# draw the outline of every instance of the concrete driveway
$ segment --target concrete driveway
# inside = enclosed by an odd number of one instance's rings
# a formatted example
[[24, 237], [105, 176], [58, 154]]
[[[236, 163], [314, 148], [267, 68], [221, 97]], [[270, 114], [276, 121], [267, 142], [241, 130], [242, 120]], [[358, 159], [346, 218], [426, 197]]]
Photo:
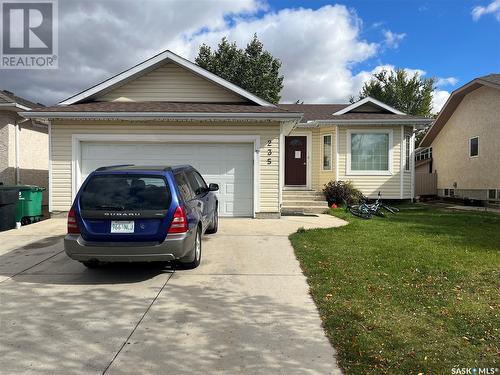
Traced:
[[279, 220], [221, 219], [219, 233], [204, 237], [202, 266], [194, 270], [174, 270], [151, 265], [116, 265], [90, 270], [64, 256], [62, 238], [65, 232], [65, 219], [54, 219], [0, 234], [0, 366], [2, 374], [34, 373], [39, 374], [191, 374], [197, 373], [258, 374], [339, 374], [334, 352], [323, 332], [319, 316], [287, 236], [299, 228], [343, 226], [344, 221], [325, 215], [317, 217], [289, 217]]

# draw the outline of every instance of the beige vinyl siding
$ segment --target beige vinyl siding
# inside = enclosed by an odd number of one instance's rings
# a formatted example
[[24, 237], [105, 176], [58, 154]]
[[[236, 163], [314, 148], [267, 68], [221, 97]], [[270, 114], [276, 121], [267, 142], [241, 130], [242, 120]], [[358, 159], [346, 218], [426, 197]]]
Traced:
[[[333, 126], [329, 127], [320, 127], [312, 129], [312, 169], [312, 188], [321, 192], [325, 184], [332, 180], [335, 180], [336, 156], [336, 127]], [[323, 170], [323, 135], [332, 135], [332, 166], [331, 170]]]
[[[260, 169], [259, 179], [260, 195], [260, 212], [279, 212], [279, 142], [280, 128], [279, 123], [219, 122], [202, 123], [190, 122], [157, 122], [81, 121], [60, 120], [52, 122], [52, 210], [57, 211], [66, 211], [71, 207], [72, 159], [72, 134], [135, 134], [220, 135], [260, 135], [259, 165]], [[267, 146], [267, 140], [271, 140], [271, 147]], [[267, 158], [271, 158], [271, 165], [267, 164]], [[272, 155], [268, 156], [268, 149], [271, 149]]]
[[113, 90], [96, 99], [100, 101], [161, 101], [190, 102], [246, 102], [246, 99], [234, 93], [171, 62], [169, 62], [144, 75]]
[[[379, 126], [375, 127], [361, 126], [338, 126], [339, 136], [339, 180], [350, 181], [368, 197], [375, 198], [380, 190], [382, 197], [388, 199], [401, 199], [401, 157], [401, 126]], [[393, 134], [392, 155], [392, 175], [347, 175], [347, 134], [348, 130], [363, 130], [368, 132], [373, 129], [382, 130], [392, 130]]]

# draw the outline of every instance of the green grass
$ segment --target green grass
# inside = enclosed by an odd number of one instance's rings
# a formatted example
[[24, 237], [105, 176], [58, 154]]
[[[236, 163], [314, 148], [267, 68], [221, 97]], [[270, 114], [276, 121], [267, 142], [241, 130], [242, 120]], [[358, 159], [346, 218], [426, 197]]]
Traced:
[[369, 220], [357, 219], [340, 209], [330, 210], [331, 214], [350, 221], [347, 227], [311, 230], [293, 234], [289, 237], [310, 285], [312, 295], [319, 309], [325, 330], [338, 353], [339, 364], [347, 374], [451, 374], [452, 367], [499, 367], [500, 291], [500, 215], [474, 212], [461, 212], [416, 205], [404, 207], [399, 214]]

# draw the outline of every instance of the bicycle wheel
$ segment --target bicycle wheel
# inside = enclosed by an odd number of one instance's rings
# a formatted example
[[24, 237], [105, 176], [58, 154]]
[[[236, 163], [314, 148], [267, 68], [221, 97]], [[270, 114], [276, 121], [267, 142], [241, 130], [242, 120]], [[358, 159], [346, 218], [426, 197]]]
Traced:
[[386, 205], [382, 205], [383, 208], [390, 212], [394, 214], [395, 213], [401, 211], [398, 208]]
[[358, 206], [351, 206], [350, 208], [349, 206], [349, 211], [352, 215], [365, 219], [369, 219], [373, 216], [372, 215], [369, 211], [363, 209]]

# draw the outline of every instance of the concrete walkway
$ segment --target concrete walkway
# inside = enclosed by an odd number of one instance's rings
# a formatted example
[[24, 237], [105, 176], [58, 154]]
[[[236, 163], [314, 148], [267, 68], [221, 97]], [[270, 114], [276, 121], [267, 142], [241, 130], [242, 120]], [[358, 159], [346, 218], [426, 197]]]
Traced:
[[65, 230], [65, 220], [54, 219], [0, 234], [0, 366], [2, 373], [65, 374], [195, 374], [199, 373], [244, 374], [339, 374], [334, 351], [325, 337], [317, 311], [287, 236], [299, 228], [330, 227], [346, 224], [342, 220], [326, 215], [315, 217], [289, 217], [278, 220], [221, 219], [219, 233], [204, 237], [202, 266], [192, 271], [176, 270], [152, 265], [112, 265], [90, 270], [67, 258], [63, 252], [61, 240]]

